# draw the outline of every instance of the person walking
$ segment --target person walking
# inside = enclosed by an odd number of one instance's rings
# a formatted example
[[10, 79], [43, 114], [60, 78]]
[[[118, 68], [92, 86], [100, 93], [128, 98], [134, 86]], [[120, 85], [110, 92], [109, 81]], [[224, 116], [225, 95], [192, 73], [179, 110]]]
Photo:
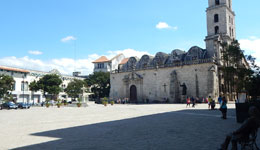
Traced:
[[195, 99], [192, 97], [191, 96], [192, 107], [195, 107]]
[[222, 98], [221, 94], [218, 98], [218, 103], [221, 104]]
[[210, 111], [212, 99], [211, 96], [209, 96], [208, 101], [208, 108]]
[[222, 113], [222, 119], [227, 119], [226, 115], [227, 117], [227, 101], [225, 97], [224, 98], [223, 96], [222, 101], [220, 105], [220, 110]]
[[186, 104], [187, 102], [186, 109], [188, 105], [190, 108], [190, 104], [191, 102], [190, 97], [187, 97]]
[[215, 108], [215, 100], [212, 100], [211, 105], [211, 110], [214, 110]]

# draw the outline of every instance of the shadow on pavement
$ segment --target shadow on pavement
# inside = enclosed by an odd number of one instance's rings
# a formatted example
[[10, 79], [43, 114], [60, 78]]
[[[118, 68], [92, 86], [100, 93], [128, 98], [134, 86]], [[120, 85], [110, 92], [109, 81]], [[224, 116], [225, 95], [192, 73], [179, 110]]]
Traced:
[[206, 110], [189, 109], [187, 110], [177, 111], [152, 115], [128, 119], [100, 123], [82, 126], [68, 128], [36, 133], [32, 136], [40, 136], [61, 138], [58, 140], [22, 147], [16, 149], [32, 150], [39, 149], [44, 149], [49, 150], [58, 149], [67, 150], [71, 149], [102, 150], [212, 150], [217, 149], [219, 145], [224, 139], [225, 135], [241, 125], [236, 123], [235, 114], [235, 110], [229, 109], [228, 114], [231, 118], [223, 121], [220, 117], [220, 113], [217, 109], [212, 111]]

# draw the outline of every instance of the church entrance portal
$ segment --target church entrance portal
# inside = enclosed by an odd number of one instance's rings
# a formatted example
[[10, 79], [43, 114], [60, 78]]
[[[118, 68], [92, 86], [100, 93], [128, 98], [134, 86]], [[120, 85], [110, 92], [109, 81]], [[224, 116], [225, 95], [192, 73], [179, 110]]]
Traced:
[[137, 89], [135, 85], [132, 85], [130, 88], [130, 103], [136, 103], [137, 101]]

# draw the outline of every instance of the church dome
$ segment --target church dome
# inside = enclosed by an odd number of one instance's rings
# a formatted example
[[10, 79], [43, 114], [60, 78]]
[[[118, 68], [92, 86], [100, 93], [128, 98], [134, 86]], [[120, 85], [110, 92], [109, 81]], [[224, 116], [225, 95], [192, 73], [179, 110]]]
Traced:
[[207, 52], [206, 50], [201, 48], [197, 46], [192, 46], [194, 47], [191, 47], [187, 53], [186, 57], [185, 58], [186, 61], [189, 61], [199, 59], [203, 59], [207, 58]]
[[155, 66], [160, 65], [164, 65], [166, 62], [169, 56], [168, 54], [161, 52], [160, 52], [156, 53], [156, 54], [152, 61], [151, 60], [151, 65]]
[[148, 55], [143, 55], [139, 61], [138, 62], [136, 66], [136, 69], [143, 69], [149, 66], [150, 62], [152, 61], [153, 57]]
[[173, 55], [176, 56], [180, 55], [185, 54], [185, 51], [179, 50], [180, 49], [176, 49], [171, 52], [172, 57]]

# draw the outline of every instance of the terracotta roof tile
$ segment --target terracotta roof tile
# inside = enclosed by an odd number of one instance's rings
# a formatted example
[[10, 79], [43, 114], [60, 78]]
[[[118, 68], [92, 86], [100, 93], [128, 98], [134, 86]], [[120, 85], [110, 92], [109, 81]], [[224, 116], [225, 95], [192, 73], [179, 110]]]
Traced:
[[96, 63], [105, 62], [109, 62], [110, 60], [106, 58], [108, 57], [105, 56], [101, 56], [101, 57], [91, 63]]
[[130, 59], [128, 58], [124, 58], [120, 63], [119, 65], [124, 65], [122, 64], [128, 63], [126, 62]]
[[21, 69], [16, 68], [12, 68], [8, 67], [0, 66], [0, 69], [11, 71], [23, 72], [24, 73], [29, 73], [29, 71]]

